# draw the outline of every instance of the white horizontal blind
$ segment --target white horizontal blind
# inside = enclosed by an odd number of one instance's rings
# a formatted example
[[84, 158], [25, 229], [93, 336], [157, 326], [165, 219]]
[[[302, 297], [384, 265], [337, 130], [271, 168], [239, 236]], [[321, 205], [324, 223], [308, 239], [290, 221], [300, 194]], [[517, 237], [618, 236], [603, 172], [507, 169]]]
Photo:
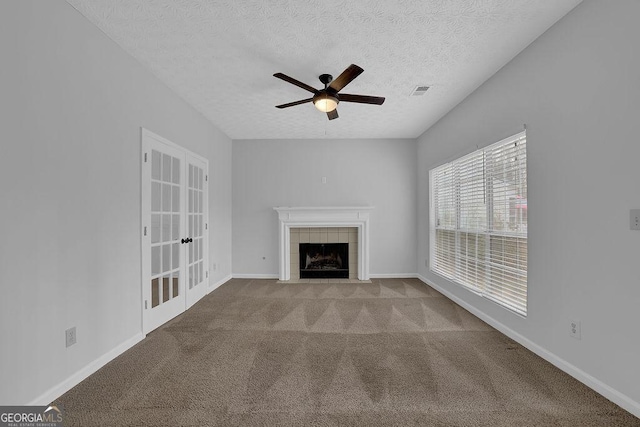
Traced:
[[437, 223], [435, 235], [436, 245], [439, 249], [434, 255], [433, 259], [433, 263], [440, 273], [450, 278], [455, 278], [455, 252], [456, 246], [455, 242], [456, 216], [454, 172], [453, 164], [447, 164], [432, 172], [432, 182], [436, 183], [433, 190], [434, 198], [434, 206], [436, 214], [436, 223]]
[[457, 203], [458, 227], [456, 251], [455, 255], [457, 262], [456, 279], [465, 286], [481, 291], [484, 284], [484, 267], [485, 241], [483, 233], [487, 229], [486, 200], [484, 181], [484, 152], [477, 151], [453, 163], [457, 173], [456, 188], [454, 192], [457, 193]]
[[527, 190], [526, 167], [526, 134], [524, 132], [429, 171], [430, 172], [432, 212], [431, 234], [436, 237], [431, 240], [431, 269], [436, 272], [495, 301], [519, 314], [526, 315], [527, 307]]

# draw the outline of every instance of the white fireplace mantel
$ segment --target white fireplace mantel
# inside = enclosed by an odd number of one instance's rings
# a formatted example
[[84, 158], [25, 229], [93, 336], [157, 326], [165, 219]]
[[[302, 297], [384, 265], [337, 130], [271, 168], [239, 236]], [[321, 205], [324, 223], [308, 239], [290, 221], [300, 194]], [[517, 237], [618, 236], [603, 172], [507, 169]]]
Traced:
[[358, 280], [369, 280], [369, 215], [373, 207], [368, 205], [363, 207], [274, 207], [273, 209], [278, 212], [279, 220], [279, 274], [280, 280], [290, 280], [290, 268], [291, 264], [290, 255], [290, 228], [337, 227], [357, 227], [358, 231]]

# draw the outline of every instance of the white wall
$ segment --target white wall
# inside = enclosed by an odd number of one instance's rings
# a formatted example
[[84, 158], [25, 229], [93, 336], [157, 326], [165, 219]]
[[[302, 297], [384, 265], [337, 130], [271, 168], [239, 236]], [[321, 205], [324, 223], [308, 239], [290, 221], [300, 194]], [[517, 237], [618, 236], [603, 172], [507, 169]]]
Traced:
[[[640, 4], [637, 0], [620, 0], [613, 2], [586, 0], [419, 138], [419, 274], [461, 301], [520, 335], [523, 340], [559, 361], [565, 360], [573, 373], [593, 382], [601, 392], [640, 417], [640, 333], [640, 232], [629, 230], [629, 208], [640, 208], [640, 143], [638, 135], [638, 121], [640, 117], [640, 56], [638, 52]], [[428, 170], [441, 163], [520, 131], [525, 122], [528, 129], [529, 241], [528, 317], [523, 319], [429, 272], [423, 261], [429, 258]], [[582, 339], [578, 341], [569, 337], [569, 319], [582, 320]]]
[[[140, 206], [140, 126], [145, 127], [210, 159], [211, 262], [219, 264], [211, 279], [214, 283], [231, 274], [231, 141], [65, 2], [55, 1], [0, 1], [0, 135], [1, 141], [0, 164], [0, 237], [0, 404], [25, 404], [48, 395], [93, 362], [125, 343], [131, 343], [141, 333]], [[77, 344], [65, 349], [65, 328], [77, 326]]]
[[[370, 275], [416, 274], [416, 232], [416, 140], [380, 140], [233, 140], [233, 275], [278, 276], [278, 221], [274, 206], [374, 206], [371, 216], [370, 247]], [[327, 177], [327, 183], [322, 185], [321, 178]]]

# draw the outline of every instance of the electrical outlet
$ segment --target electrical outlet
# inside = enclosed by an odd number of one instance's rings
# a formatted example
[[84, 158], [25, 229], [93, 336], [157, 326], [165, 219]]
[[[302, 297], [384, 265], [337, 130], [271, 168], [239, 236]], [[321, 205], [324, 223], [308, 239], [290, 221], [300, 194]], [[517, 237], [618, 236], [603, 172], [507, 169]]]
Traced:
[[581, 322], [578, 320], [570, 320], [569, 326], [570, 324], [569, 335], [572, 337], [579, 340], [581, 339]]
[[217, 265], [218, 264], [214, 263], [212, 265], [212, 270], [215, 271], [217, 270]]
[[633, 230], [640, 230], [640, 209], [632, 209], [630, 212], [630, 229]]
[[71, 328], [70, 328], [65, 331], [66, 341], [66, 347], [70, 347], [76, 343], [76, 328], [75, 326]]

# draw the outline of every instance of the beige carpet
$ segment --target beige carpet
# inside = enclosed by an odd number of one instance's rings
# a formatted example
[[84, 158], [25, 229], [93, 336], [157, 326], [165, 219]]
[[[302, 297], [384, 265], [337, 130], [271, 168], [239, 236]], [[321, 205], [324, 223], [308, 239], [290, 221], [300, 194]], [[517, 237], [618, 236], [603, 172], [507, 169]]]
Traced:
[[246, 280], [234, 279], [210, 294], [187, 312], [150, 334], [147, 338], [58, 399], [65, 412], [65, 426], [375, 426], [640, 426], [639, 420], [495, 330], [417, 279], [388, 279], [362, 283], [293, 284], [267, 280]]

